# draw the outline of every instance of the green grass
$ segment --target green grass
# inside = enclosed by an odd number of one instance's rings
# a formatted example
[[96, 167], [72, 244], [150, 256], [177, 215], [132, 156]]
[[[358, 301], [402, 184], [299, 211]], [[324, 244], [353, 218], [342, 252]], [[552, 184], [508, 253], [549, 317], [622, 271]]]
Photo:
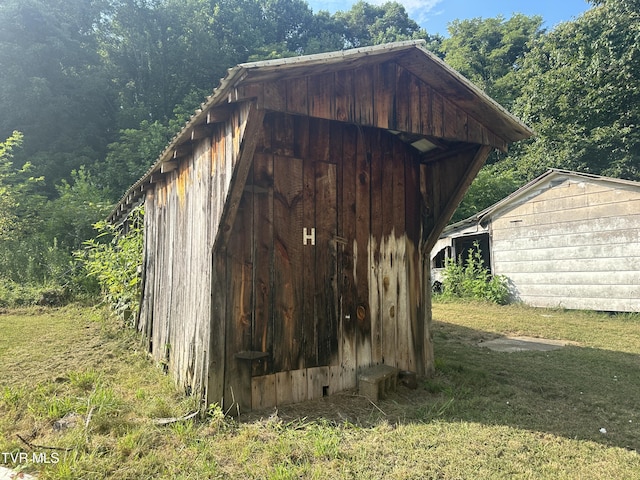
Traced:
[[[636, 451], [640, 450], [640, 413], [637, 408], [637, 394], [640, 384], [640, 317], [627, 315], [611, 316], [593, 313], [526, 309], [521, 307], [503, 307], [451, 304], [434, 306], [434, 317], [451, 322], [438, 322], [435, 326], [436, 344], [447, 346], [438, 351], [439, 374], [432, 382], [440, 382], [457, 390], [457, 411], [448, 413], [460, 419], [513, 426], [550, 433], [568, 438], [583, 439]], [[485, 349], [468, 347], [500, 334], [523, 334], [570, 341], [575, 343], [562, 349], [548, 352], [495, 353]], [[600, 433], [600, 428], [606, 428], [607, 434]]]
[[[34, 452], [58, 452], [60, 460], [57, 464], [7, 464], [36, 474], [42, 479], [255, 478], [259, 479], [328, 478], [404, 479], [549, 478], [609, 479], [640, 478], [640, 418], [637, 399], [640, 389], [640, 316], [632, 315], [611, 316], [592, 313], [531, 309], [518, 306], [500, 307], [481, 303], [434, 303], [434, 337], [436, 352], [436, 376], [420, 380], [418, 390], [401, 389], [376, 405], [350, 392], [319, 400], [231, 419], [225, 418], [219, 408], [212, 408], [207, 419], [157, 426], [154, 418], [183, 415], [194, 408], [194, 400], [182, 396], [161, 369], [148, 360], [137, 337], [98, 310], [79, 308], [9, 310], [0, 315], [0, 452], [32, 452], [17, 436], [36, 446]], [[497, 353], [476, 345], [506, 333], [569, 340], [572, 345], [552, 352]], [[74, 428], [56, 432], [54, 422], [69, 412], [81, 415]]]

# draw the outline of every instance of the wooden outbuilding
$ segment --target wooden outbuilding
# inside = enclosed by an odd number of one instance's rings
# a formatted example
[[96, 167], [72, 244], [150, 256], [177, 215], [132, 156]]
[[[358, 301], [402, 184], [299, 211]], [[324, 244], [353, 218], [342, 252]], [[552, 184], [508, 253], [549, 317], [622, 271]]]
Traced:
[[507, 197], [470, 218], [446, 227], [431, 253], [434, 279], [445, 258], [466, 258], [468, 250], [478, 243], [486, 263], [493, 273], [507, 276], [514, 300], [533, 306], [619, 312], [640, 312], [640, 183], [631, 181], [556, 169], [551, 169]]
[[357, 386], [358, 371], [382, 364], [423, 375], [433, 371], [429, 253], [488, 154], [495, 148], [505, 151], [509, 143], [529, 137], [532, 131], [427, 50], [419, 40], [323, 54], [241, 64], [231, 69], [218, 87], [166, 149], [146, 175], [130, 188], [110, 217], [112, 222], [123, 222], [133, 205], [145, 202], [145, 243], [143, 291], [137, 328], [145, 335], [152, 357], [164, 363], [180, 385], [209, 403], [218, 402], [242, 411], [312, 399]]

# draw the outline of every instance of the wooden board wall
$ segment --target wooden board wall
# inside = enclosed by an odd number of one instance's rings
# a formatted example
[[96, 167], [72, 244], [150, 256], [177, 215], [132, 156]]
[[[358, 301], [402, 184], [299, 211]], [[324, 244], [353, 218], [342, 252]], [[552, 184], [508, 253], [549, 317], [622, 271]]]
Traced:
[[[428, 219], [438, 202], [445, 203], [446, 189], [436, 189], [448, 179], [449, 167], [420, 164], [419, 154], [388, 131], [320, 119], [271, 112], [259, 120], [264, 129], [251, 134], [253, 147], [244, 182], [236, 178], [251, 107], [247, 105], [233, 112], [231, 119], [213, 129], [212, 137], [195, 142], [193, 152], [147, 196], [145, 297], [140, 318], [140, 330], [147, 333], [152, 354], [167, 367], [185, 391], [200, 392], [208, 388], [208, 402], [238, 405], [242, 410], [317, 397], [357, 386], [357, 370], [382, 363], [425, 374], [432, 370], [428, 269], [424, 269], [424, 242], [430, 232]], [[471, 165], [477, 155], [463, 155], [454, 168]]]
[[489, 145], [507, 151], [507, 142], [497, 135], [461, 106], [469, 102], [468, 98], [447, 97], [392, 60], [384, 63], [335, 72], [297, 77], [269, 82], [243, 84], [235, 93], [234, 97], [241, 101], [256, 98], [260, 107], [270, 110], [320, 118], [418, 134], [455, 141]]
[[145, 201], [145, 284], [138, 328], [147, 335], [150, 352], [158, 362], [162, 362], [185, 392], [203, 395], [206, 386], [210, 360], [208, 356], [211, 333], [211, 316], [212, 248], [223, 214], [233, 175], [251, 106], [247, 104], [236, 109], [229, 120], [212, 129], [212, 136], [194, 142], [192, 153], [181, 161], [177, 169], [169, 173], [148, 192]]
[[[421, 247], [423, 218], [426, 207], [421, 190], [421, 169], [417, 154], [385, 130], [358, 127], [324, 120], [273, 113], [267, 115], [230, 239], [226, 275], [228, 287], [225, 399], [234, 391], [234, 402], [246, 410], [313, 398], [356, 386], [357, 370], [380, 362], [425, 374], [433, 366], [428, 325], [428, 290], [425, 286]], [[251, 383], [245, 381], [250, 371]]]

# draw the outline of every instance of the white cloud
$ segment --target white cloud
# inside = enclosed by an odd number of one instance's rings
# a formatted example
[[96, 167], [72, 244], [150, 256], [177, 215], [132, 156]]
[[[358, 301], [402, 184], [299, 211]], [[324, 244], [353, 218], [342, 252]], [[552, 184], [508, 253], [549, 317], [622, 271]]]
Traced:
[[[410, 18], [414, 19], [417, 23], [421, 24], [426, 21], [428, 16], [432, 16], [438, 12], [431, 12], [436, 6], [442, 2], [442, 0], [395, 0], [399, 3], [403, 5], [409, 14]], [[390, 0], [373, 0], [371, 3], [380, 5]]]
[[[437, 5], [441, 4], [444, 0], [394, 0], [404, 6], [408, 13], [410, 18], [416, 21], [418, 24], [423, 25], [431, 17], [442, 14], [443, 10], [433, 11]], [[327, 10], [332, 13], [339, 10], [346, 11], [358, 0], [307, 0], [315, 13], [321, 10]], [[369, 3], [379, 5], [386, 3], [391, 0], [364, 0]]]

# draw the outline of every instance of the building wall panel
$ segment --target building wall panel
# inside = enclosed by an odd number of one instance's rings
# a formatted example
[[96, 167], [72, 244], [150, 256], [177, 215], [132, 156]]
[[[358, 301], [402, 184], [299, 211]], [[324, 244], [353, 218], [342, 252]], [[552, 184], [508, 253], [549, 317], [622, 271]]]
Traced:
[[[253, 360], [250, 403], [236, 393], [246, 389], [237, 384], [234, 388], [237, 404], [263, 407], [314, 398], [357, 385], [356, 376], [359, 369], [381, 363], [425, 373], [425, 331], [422, 305], [425, 299], [420, 244], [422, 238], [421, 217], [422, 202], [420, 168], [417, 157], [392, 134], [379, 130], [351, 127], [336, 129], [326, 120], [292, 121], [276, 113], [265, 116], [265, 128], [244, 193], [251, 200], [254, 221], [252, 258], [244, 261], [253, 267], [254, 310], [249, 330], [231, 321], [234, 339], [227, 339], [228, 348], [241, 341], [237, 336], [251, 336], [250, 347], [255, 355], [266, 354], [265, 359]], [[236, 262], [228, 264], [230, 280], [239, 277], [241, 266]], [[289, 134], [275, 131], [288, 126], [293, 131]], [[227, 362], [239, 362], [227, 355]], [[304, 159], [295, 155], [306, 152]], [[237, 236], [234, 229], [230, 242]]]
[[408, 69], [391, 60], [385, 63], [326, 73], [295, 77], [287, 79], [257, 84], [249, 83], [238, 88], [236, 94], [239, 101], [257, 97], [258, 104], [263, 108], [275, 111], [352, 123], [366, 126], [411, 132], [450, 140], [491, 145], [504, 150], [507, 144], [505, 140], [496, 135], [459, 105], [459, 99], [449, 99], [422, 80]]
[[208, 372], [208, 359], [206, 353], [209, 349], [210, 335], [212, 262], [211, 250], [228, 193], [239, 142], [245, 127], [249, 106], [238, 109], [229, 122], [221, 124], [213, 131], [212, 136], [194, 143], [192, 154], [181, 162], [179, 168], [167, 174], [163, 180], [155, 184], [152, 195], [148, 195], [145, 204], [149, 214], [144, 222], [148, 255], [153, 256], [152, 261], [148, 261], [144, 297], [153, 298], [153, 302], [147, 302], [141, 312], [141, 328], [150, 338], [150, 352], [155, 360], [165, 365], [178, 384], [188, 392], [202, 394], [206, 385]]
[[538, 191], [524, 202], [497, 215], [492, 221], [492, 248], [494, 272], [508, 277], [514, 286], [516, 297], [535, 306], [557, 306], [601, 310], [638, 311], [640, 274], [640, 191], [610, 182], [596, 181], [578, 181], [566, 179], [562, 182], [555, 182]]

